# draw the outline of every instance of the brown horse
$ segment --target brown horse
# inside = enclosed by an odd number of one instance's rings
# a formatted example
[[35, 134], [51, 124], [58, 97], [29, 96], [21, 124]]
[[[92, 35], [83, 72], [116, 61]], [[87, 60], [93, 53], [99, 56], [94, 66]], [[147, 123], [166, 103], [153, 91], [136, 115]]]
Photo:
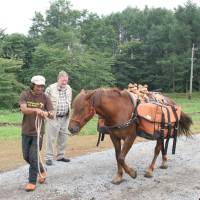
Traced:
[[[115, 125], [127, 124], [130, 120], [134, 111], [134, 106], [132, 102], [131, 98], [129, 94], [126, 90], [121, 91], [121, 90], [114, 88], [106, 89], [101, 88], [94, 90], [87, 90], [89, 91], [82, 90], [75, 98], [72, 105], [73, 111], [69, 125], [69, 131], [73, 134], [77, 134], [86, 123], [96, 114], [105, 119], [105, 124], [110, 127], [118, 127]], [[109, 134], [115, 149], [116, 158], [118, 167], [117, 172], [112, 181], [112, 183], [117, 184], [121, 183], [123, 175], [123, 170], [133, 178], [136, 178], [137, 174], [136, 170], [128, 166], [125, 161], [125, 158], [131, 147], [137, 135], [136, 127], [137, 128], [136, 123], [132, 123], [127, 126], [123, 126], [123, 128], [114, 128], [109, 131]], [[189, 136], [191, 135], [190, 128], [192, 122], [191, 118], [182, 112], [181, 114], [181, 118], [179, 123], [178, 136], [182, 134], [182, 135]], [[155, 168], [155, 163], [161, 149], [161, 141], [157, 140], [153, 159], [145, 175], [147, 177], [152, 177], [154, 168]], [[167, 168], [167, 156], [162, 154], [162, 161], [161, 168]], [[167, 101], [171, 101], [168, 98]]]

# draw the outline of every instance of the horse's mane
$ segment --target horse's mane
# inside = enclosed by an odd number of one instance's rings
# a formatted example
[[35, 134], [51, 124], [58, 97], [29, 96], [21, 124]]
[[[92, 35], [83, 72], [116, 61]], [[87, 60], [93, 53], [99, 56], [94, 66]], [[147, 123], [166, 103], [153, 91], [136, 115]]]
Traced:
[[110, 97], [118, 97], [123, 95], [124, 94], [123, 91], [125, 90], [120, 90], [120, 89], [116, 87], [112, 88], [105, 88], [101, 87], [103, 88], [98, 88], [94, 90], [85, 90], [83, 89], [75, 98], [73, 104], [74, 105], [75, 105], [77, 101], [77, 105], [78, 103], [79, 105], [80, 101], [84, 101], [85, 98], [89, 100], [93, 106], [96, 106], [100, 104], [101, 102], [101, 97], [105, 96]]
[[91, 96], [91, 102], [93, 106], [96, 106], [100, 104], [101, 102], [101, 97], [105, 96], [114, 97], [121, 96], [122, 94], [122, 90], [119, 90], [121, 89], [114, 87], [116, 88], [98, 88], [92, 91], [88, 91], [86, 92], [91, 92], [94, 94], [92, 95]]
[[99, 88], [94, 91], [96, 91], [95, 94], [96, 96], [100, 97], [104, 95], [109, 96], [116, 96], [117, 94], [117, 96], [121, 95], [121, 90], [120, 89], [115, 87], [116, 88]]

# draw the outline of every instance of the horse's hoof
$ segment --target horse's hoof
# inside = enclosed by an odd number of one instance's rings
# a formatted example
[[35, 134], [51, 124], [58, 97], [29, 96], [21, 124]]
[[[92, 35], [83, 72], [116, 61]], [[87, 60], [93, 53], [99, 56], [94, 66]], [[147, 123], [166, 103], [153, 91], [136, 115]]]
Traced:
[[163, 169], [167, 169], [168, 167], [168, 165], [166, 163], [165, 165], [161, 165], [160, 168]]
[[112, 183], [116, 185], [119, 185], [123, 180], [121, 176], [117, 176], [113, 177], [113, 178], [111, 182]]
[[134, 171], [134, 175], [133, 173], [131, 176], [134, 180], [137, 176], [137, 171]]
[[124, 180], [120, 179], [122, 180], [112, 180], [111, 183], [117, 185], [118, 185]]
[[168, 167], [168, 165], [166, 161], [164, 163], [163, 161], [160, 167], [162, 169], [167, 169]]
[[153, 177], [153, 173], [148, 171], [147, 171], [144, 176], [144, 177], [148, 178], [152, 178]]

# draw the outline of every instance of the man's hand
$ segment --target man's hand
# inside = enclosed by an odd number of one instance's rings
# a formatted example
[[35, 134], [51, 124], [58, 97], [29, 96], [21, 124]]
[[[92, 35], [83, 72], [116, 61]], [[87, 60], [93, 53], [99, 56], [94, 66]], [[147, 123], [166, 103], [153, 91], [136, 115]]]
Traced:
[[43, 111], [43, 117], [46, 118], [47, 118], [49, 114], [48, 113], [47, 111]]
[[43, 115], [43, 111], [41, 109], [37, 108], [35, 108], [35, 111], [36, 115], [42, 116]]
[[40, 109], [36, 108], [35, 111], [37, 115], [43, 118], [47, 118], [48, 116], [48, 112], [44, 111]]
[[28, 108], [26, 104], [22, 104], [21, 103], [20, 108], [22, 112], [23, 113], [28, 115], [31, 114], [35, 113], [37, 115], [43, 118], [48, 118], [46, 117], [50, 118], [53, 118], [53, 114], [51, 114], [51, 112], [44, 111], [38, 108]]

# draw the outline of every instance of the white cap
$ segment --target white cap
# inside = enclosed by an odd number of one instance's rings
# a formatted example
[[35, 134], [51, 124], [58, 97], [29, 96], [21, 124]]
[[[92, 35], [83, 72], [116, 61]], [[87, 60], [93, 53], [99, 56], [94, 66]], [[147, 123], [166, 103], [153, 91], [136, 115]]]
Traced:
[[35, 75], [37, 76], [33, 76], [31, 79], [31, 83], [33, 83], [37, 85], [45, 85], [45, 78], [44, 77], [40, 75]]

